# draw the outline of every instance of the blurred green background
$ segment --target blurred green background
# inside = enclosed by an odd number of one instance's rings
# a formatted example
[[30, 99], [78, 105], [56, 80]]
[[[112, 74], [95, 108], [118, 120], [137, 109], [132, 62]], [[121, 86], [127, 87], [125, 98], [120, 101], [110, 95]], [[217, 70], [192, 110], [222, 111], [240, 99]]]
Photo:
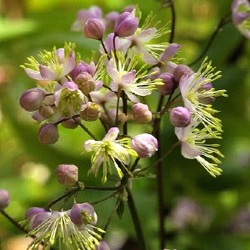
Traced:
[[[59, 142], [54, 146], [40, 145], [37, 137], [38, 125], [18, 105], [19, 97], [23, 91], [34, 86], [34, 81], [28, 78], [19, 66], [25, 62], [28, 56], [35, 55], [43, 49], [50, 50], [53, 46], [62, 47], [65, 41], [75, 42], [83, 58], [89, 58], [92, 50], [98, 48], [98, 43], [86, 39], [79, 33], [72, 32], [70, 28], [79, 9], [88, 8], [92, 5], [99, 5], [105, 13], [114, 10], [120, 11], [127, 5], [138, 4], [143, 14], [143, 19], [152, 11], [156, 14], [156, 18], [167, 24], [170, 19], [170, 9], [164, 9], [159, 1], [149, 0], [120, 1], [106, 0], [86, 0], [82, 1], [56, 0], [0, 0], [0, 7], [0, 187], [9, 190], [11, 197], [11, 205], [5, 210], [19, 221], [23, 219], [25, 211], [32, 206], [45, 206], [65, 191], [55, 180], [54, 171], [58, 164], [67, 163], [76, 164], [80, 170], [80, 179], [87, 184], [100, 184], [91, 176], [87, 177], [88, 161], [82, 154], [82, 144], [87, 138], [81, 129], [71, 130], [61, 129]], [[167, 249], [240, 250], [250, 249], [250, 122], [250, 43], [240, 35], [231, 22], [220, 31], [207, 54], [217, 68], [222, 71], [222, 78], [217, 81], [215, 87], [227, 89], [229, 97], [215, 101], [216, 108], [222, 112], [217, 115], [222, 119], [224, 132], [221, 144], [221, 150], [225, 156], [222, 163], [223, 175], [215, 179], [207, 174], [205, 170], [194, 161], [182, 159], [179, 148], [175, 149], [164, 163], [164, 176], [166, 211]], [[220, 19], [230, 12], [231, 0], [176, 0], [176, 31], [174, 41], [182, 45], [181, 55], [187, 64], [200, 54]], [[138, 179], [133, 184], [133, 191], [145, 234], [150, 250], [158, 249], [157, 230], [157, 203], [154, 179]], [[106, 238], [112, 247], [121, 244], [129, 238], [133, 239], [134, 231], [129, 215], [126, 211], [121, 221], [115, 215]], [[0, 215], [0, 249], [17, 250], [23, 249], [21, 241], [15, 242], [21, 232]], [[95, 207], [99, 216], [100, 226], [104, 225], [116, 201], [110, 200]], [[173, 129], [166, 124], [163, 131], [164, 143], [163, 148], [169, 148], [176, 140]], [[84, 191], [82, 195], [83, 201], [93, 202], [108, 194], [91, 191]], [[198, 68], [200, 61], [194, 68]]]

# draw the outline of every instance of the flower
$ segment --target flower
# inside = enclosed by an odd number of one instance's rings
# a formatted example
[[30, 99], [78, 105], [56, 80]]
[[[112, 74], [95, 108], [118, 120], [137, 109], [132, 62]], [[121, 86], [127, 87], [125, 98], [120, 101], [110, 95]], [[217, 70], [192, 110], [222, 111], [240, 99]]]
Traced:
[[[59, 249], [74, 249], [91, 250], [95, 250], [101, 239], [101, 233], [105, 232], [101, 229], [89, 224], [78, 226], [73, 223], [69, 215], [69, 211], [65, 211], [61, 212], [54, 211], [52, 212], [46, 212], [35, 215], [31, 222], [33, 224], [33, 228], [31, 225], [31, 230], [27, 235], [36, 235], [36, 237], [31, 243], [27, 249], [30, 250], [38, 249], [40, 244], [43, 244], [44, 249], [50, 249], [50, 247], [56, 243], [62, 247]], [[21, 223], [29, 223], [30, 219], [29, 219]], [[36, 216], [38, 221], [36, 223]]]
[[132, 53], [131, 58], [127, 57], [126, 59], [124, 53], [120, 52], [120, 53], [117, 52], [118, 63], [114, 57], [110, 59], [107, 65], [107, 72], [113, 81], [111, 82], [110, 87], [112, 91], [117, 92], [123, 90], [127, 96], [129, 100], [135, 103], [140, 102], [136, 95], [141, 96], [146, 96], [151, 94], [153, 89], [155, 89], [157, 84], [162, 84], [161, 79], [156, 79], [152, 80], [147, 77], [155, 73], [148, 74], [144, 69], [145, 65], [143, 66], [137, 71], [134, 68], [138, 63], [141, 57], [141, 55], [136, 54]]
[[213, 116], [219, 111], [213, 109], [212, 105], [208, 103], [202, 102], [205, 98], [214, 98], [220, 96], [228, 96], [225, 94], [226, 90], [215, 90], [213, 87], [209, 88], [204, 88], [203, 86], [210, 82], [210, 83], [220, 77], [219, 72], [213, 73], [215, 68], [211, 66], [211, 61], [207, 63], [205, 59], [197, 73], [191, 74], [190, 76], [186, 75], [183, 75], [180, 80], [179, 85], [185, 108], [186, 108], [190, 111], [192, 118], [203, 124], [207, 128], [205, 129], [209, 130], [212, 134], [214, 129], [218, 131], [222, 131], [221, 126], [221, 120]]
[[89, 171], [96, 176], [99, 169], [103, 164], [103, 170], [102, 181], [105, 182], [107, 181], [107, 176], [108, 172], [112, 174], [112, 163], [115, 168], [120, 179], [123, 177], [123, 173], [121, 169], [121, 165], [126, 168], [130, 164], [131, 156], [137, 156], [137, 154], [129, 145], [129, 139], [127, 138], [117, 139], [120, 130], [116, 127], [111, 127], [105, 136], [102, 141], [89, 140], [84, 143], [84, 149], [88, 152], [95, 151], [91, 158], [92, 167]]
[[65, 43], [64, 48], [55, 49], [55, 46], [52, 52], [50, 52], [45, 50], [38, 55], [40, 59], [41, 63], [40, 63], [33, 57], [28, 58], [29, 63], [26, 63], [22, 66], [29, 77], [36, 80], [47, 80], [56, 81], [60, 80], [64, 77], [74, 68], [75, 64], [75, 51], [74, 53], [75, 44], [71, 43]]
[[[184, 157], [190, 159], [195, 159], [214, 177], [221, 174], [222, 170], [217, 166], [222, 162], [216, 157], [223, 157], [223, 154], [218, 150], [219, 144], [212, 144], [206, 143], [206, 139], [221, 139], [220, 132], [216, 131], [210, 132], [214, 129], [211, 125], [209, 129], [206, 127], [200, 129], [198, 122], [193, 120], [189, 126], [185, 127], [175, 127], [175, 133], [181, 143], [181, 152]], [[210, 163], [207, 159], [211, 160]]]
[[250, 39], [250, 2], [247, 0], [234, 0], [231, 6], [232, 12], [232, 20], [235, 25], [242, 34], [243, 35], [247, 38]]
[[67, 82], [62, 85], [61, 89], [60, 89], [54, 93], [55, 105], [58, 109], [61, 114], [67, 117], [70, 117], [80, 112], [82, 106], [85, 102], [86, 101], [86, 97], [78, 87], [78, 85], [73, 82]]

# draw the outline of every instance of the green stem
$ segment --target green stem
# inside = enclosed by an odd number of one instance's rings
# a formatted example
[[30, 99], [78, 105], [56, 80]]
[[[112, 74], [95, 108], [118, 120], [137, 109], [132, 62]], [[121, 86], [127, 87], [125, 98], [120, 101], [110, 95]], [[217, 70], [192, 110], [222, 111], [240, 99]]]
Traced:
[[212, 34], [208, 41], [207, 45], [206, 46], [199, 56], [194, 60], [190, 63], [189, 62], [188, 66], [191, 66], [195, 64], [202, 59], [207, 52], [211, 46], [214, 40], [218, 33], [222, 30], [223, 26], [224, 26], [231, 21], [231, 14], [232, 13], [228, 14], [223, 18], [220, 20], [215, 30]]
[[126, 188], [126, 190], [128, 194], [128, 205], [130, 212], [134, 225], [135, 230], [137, 237], [137, 238], [139, 245], [139, 250], [145, 250], [147, 249], [141, 225], [138, 213], [136, 209], [133, 197], [131, 192], [129, 188]]
[[91, 131], [84, 125], [80, 122], [78, 122], [78, 121], [74, 119], [74, 118], [73, 116], [74, 121], [87, 133], [91, 138], [92, 136], [92, 139], [97, 140], [97, 139]]

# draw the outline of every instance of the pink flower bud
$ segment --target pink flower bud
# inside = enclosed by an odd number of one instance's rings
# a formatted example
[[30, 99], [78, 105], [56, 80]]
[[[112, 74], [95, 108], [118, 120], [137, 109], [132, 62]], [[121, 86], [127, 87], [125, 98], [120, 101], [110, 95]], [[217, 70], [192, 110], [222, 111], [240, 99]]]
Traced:
[[138, 22], [138, 18], [135, 17], [134, 13], [127, 12], [123, 12], [117, 19], [115, 25], [114, 31], [115, 35], [119, 36], [120, 37], [127, 37], [133, 35], [136, 30], [137, 30], [139, 21]]
[[80, 121], [80, 118], [78, 117], [73, 119], [72, 118], [68, 119], [65, 121], [64, 121], [61, 123], [64, 128], [73, 129], [77, 128], [78, 126], [78, 121]]
[[163, 85], [157, 85], [157, 88], [162, 95], [168, 95], [172, 93], [174, 92], [172, 91], [174, 91], [176, 87], [176, 83], [175, 83], [173, 75], [169, 73], [162, 73], [158, 78], [162, 79], [163, 83]]
[[75, 184], [78, 180], [78, 167], [74, 165], [70, 164], [69, 165], [65, 164], [62, 164], [57, 167], [56, 172], [57, 179], [60, 184], [67, 186], [71, 186]]
[[101, 20], [97, 18], [89, 18], [86, 23], [84, 29], [84, 33], [85, 37], [90, 38], [97, 40], [101, 40], [103, 36], [105, 29], [105, 25], [102, 20]]
[[6, 208], [9, 204], [10, 200], [9, 196], [9, 192], [8, 191], [4, 189], [0, 189], [0, 210], [2, 210]]
[[189, 76], [193, 74], [194, 72], [191, 68], [186, 65], [183, 65], [182, 64], [178, 65], [174, 70], [173, 73], [175, 81], [179, 82], [180, 78], [184, 75]]
[[39, 226], [40, 224], [46, 220], [50, 219], [52, 215], [52, 212], [43, 212], [39, 213], [33, 217], [32, 216], [32, 220], [30, 222], [30, 229], [32, 230]]
[[87, 73], [91, 75], [93, 77], [96, 71], [96, 67], [94, 63], [92, 62], [89, 64], [86, 63], [81, 61], [82, 62], [78, 63], [70, 73], [71, 78], [72, 78], [74, 82], [75, 80], [79, 74], [83, 73]]
[[99, 104], [91, 102], [87, 102], [87, 103], [88, 104], [84, 105], [84, 109], [80, 112], [80, 116], [83, 120], [88, 121], [94, 121], [100, 118], [101, 116], [101, 106]]
[[95, 81], [94, 83], [93, 78], [89, 73], [85, 72], [83, 72], [77, 76], [75, 80], [75, 81], [79, 87], [80, 90], [86, 95], [87, 95], [91, 92], [95, 90], [96, 86]]
[[135, 150], [140, 158], [148, 158], [152, 156], [158, 149], [158, 142], [156, 138], [150, 134], [145, 133], [135, 136], [132, 140], [132, 149]]
[[34, 111], [38, 110], [42, 103], [46, 94], [44, 90], [39, 88], [33, 88], [25, 91], [21, 96], [19, 102], [21, 107], [27, 111]]
[[95, 225], [97, 222], [97, 215], [94, 210], [93, 206], [88, 203], [77, 203], [75, 204], [74, 204], [71, 210], [69, 215], [73, 223], [79, 226], [80, 226], [83, 224], [88, 225], [86, 224], [91, 224]]
[[47, 211], [43, 208], [39, 207], [32, 207], [28, 209], [25, 214], [25, 219], [30, 219], [34, 216], [40, 213], [46, 212]]
[[50, 118], [54, 113], [54, 109], [50, 106], [45, 106], [43, 105], [39, 108], [39, 112], [42, 117], [46, 119]]
[[40, 127], [39, 134], [39, 139], [40, 143], [45, 144], [53, 144], [58, 141], [59, 137], [58, 129], [56, 125], [54, 124], [44, 124]]
[[133, 105], [132, 109], [132, 113], [134, 117], [135, 120], [139, 123], [143, 124], [151, 122], [152, 118], [152, 114], [147, 105], [145, 104], [139, 103], [137, 103]]
[[170, 120], [171, 124], [175, 127], [186, 127], [190, 124], [191, 120], [191, 116], [189, 110], [187, 108], [179, 106], [174, 108], [170, 111]]

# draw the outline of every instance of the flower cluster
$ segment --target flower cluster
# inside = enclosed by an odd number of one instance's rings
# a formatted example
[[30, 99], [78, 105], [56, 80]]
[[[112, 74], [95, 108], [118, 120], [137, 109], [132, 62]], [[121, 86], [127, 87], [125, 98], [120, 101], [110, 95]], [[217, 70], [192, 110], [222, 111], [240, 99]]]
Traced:
[[97, 222], [97, 215], [95, 212], [93, 207], [88, 203], [75, 203], [69, 211], [47, 211], [43, 208], [35, 207], [28, 209], [25, 215], [25, 221], [20, 223], [30, 230], [28, 235], [34, 237], [34, 239], [27, 249], [39, 249], [40, 244], [44, 245], [44, 249], [50, 249], [50, 247], [58, 243], [59, 249], [69, 249], [96, 250], [100, 246], [101, 234], [105, 232], [101, 229], [95, 226]]
[[[166, 27], [158, 28], [151, 14], [140, 27], [140, 12], [134, 8], [129, 8], [121, 13], [110, 13], [104, 18], [102, 12], [98, 7], [94, 6], [87, 10], [81, 10], [73, 26], [74, 29], [82, 29], [85, 37], [100, 41], [100, 58], [96, 61], [86, 62], [80, 59], [75, 50], [75, 45], [67, 42], [63, 48], [54, 48], [52, 52], [44, 51], [39, 54], [40, 63], [33, 57], [28, 58], [29, 62], [23, 65], [25, 72], [33, 79], [39, 80], [39, 87], [27, 90], [20, 98], [20, 105], [28, 111], [34, 112], [32, 117], [40, 122], [39, 138], [41, 143], [54, 144], [59, 139], [58, 126], [60, 124], [67, 128], [75, 128], [83, 122], [101, 121], [107, 133], [102, 141], [98, 141], [93, 134], [89, 133], [92, 138], [84, 143], [84, 151], [93, 152], [91, 160], [92, 164], [89, 172], [96, 175], [100, 167], [104, 167], [102, 181], [106, 183], [108, 174], [112, 174], [112, 164], [115, 168], [119, 179], [129, 170], [133, 157], [151, 157], [158, 148], [157, 138], [148, 138], [149, 133], [135, 136], [131, 145], [131, 138], [127, 133], [127, 124], [131, 119], [140, 124], [155, 124], [153, 119], [158, 119], [158, 115], [150, 109], [143, 97], [152, 95], [153, 90], [158, 92], [160, 96], [169, 98], [167, 105], [156, 112], [160, 112], [160, 120], [166, 112], [170, 112], [170, 121], [176, 128], [176, 134], [182, 145], [182, 153], [184, 157], [197, 159], [214, 177], [221, 172], [217, 166], [220, 162], [216, 156], [222, 156], [214, 144], [204, 142], [208, 139], [220, 139], [221, 127], [221, 121], [214, 116], [217, 112], [212, 106], [213, 101], [217, 97], [226, 95], [224, 90], [216, 90], [211, 83], [220, 76], [206, 59], [196, 73], [186, 65], [177, 63], [175, 57], [181, 45], [164, 43], [152, 44], [155, 38], [163, 37], [167, 32]], [[175, 106], [175, 102], [170, 100], [176, 93], [176, 99], [182, 102], [184, 106]], [[148, 145], [140, 142], [143, 140], [147, 141]], [[123, 126], [123, 131], [121, 132], [119, 126]], [[211, 159], [212, 163], [208, 163], [207, 159]]]
[[[156, 39], [164, 40], [168, 30], [165, 26], [159, 28], [159, 23], [154, 21], [154, 17], [150, 15], [142, 23], [140, 10], [133, 7], [126, 8], [122, 13], [112, 12], [104, 16], [100, 8], [93, 6], [89, 9], [79, 11], [77, 18], [72, 27], [75, 30], [81, 30], [86, 38], [97, 40], [100, 44], [98, 57], [87, 61], [82, 60], [73, 43], [65, 43], [63, 48], [54, 48], [51, 52], [43, 51], [38, 55], [39, 59], [32, 57], [22, 66], [29, 77], [37, 81], [37, 87], [25, 91], [20, 98], [20, 106], [32, 114], [32, 118], [40, 123], [39, 136], [40, 143], [53, 144], [59, 139], [58, 125], [71, 129], [81, 127], [91, 138], [83, 143], [84, 153], [91, 152], [91, 165], [88, 172], [96, 176], [102, 171], [102, 182], [112, 181], [111, 175], [120, 181], [121, 185], [118, 192], [122, 193], [130, 178], [135, 178], [140, 171], [138, 163], [140, 159], [152, 157], [158, 150], [158, 138], [155, 131], [159, 131], [158, 125], [169, 116], [170, 123], [175, 127], [175, 133], [181, 145], [181, 152], [184, 157], [190, 159], [195, 159], [214, 177], [220, 174], [222, 170], [217, 166], [220, 162], [219, 157], [223, 157], [218, 148], [218, 144], [212, 143], [208, 140], [221, 139], [222, 127], [220, 119], [215, 116], [218, 111], [211, 106], [217, 97], [226, 96], [225, 90], [216, 90], [212, 83], [221, 76], [206, 58], [201, 65], [200, 69], [196, 72], [188, 66], [180, 63], [178, 56], [180, 45], [175, 43], [160, 42], [154, 43]], [[26, 214], [26, 222], [29, 226], [30, 234], [37, 236], [28, 249], [37, 249], [41, 243], [48, 248], [56, 242], [66, 249], [108, 249], [105, 242], [100, 242], [102, 230], [96, 227], [97, 217], [93, 207], [87, 203], [73, 205], [72, 209], [67, 211], [46, 211], [40, 208], [33, 208]], [[69, 188], [78, 183], [78, 168], [72, 164], [63, 164], [57, 167], [56, 173], [59, 183]], [[92, 130], [93, 122], [102, 124], [103, 130], [103, 136], [100, 140]], [[159, 104], [156, 110], [150, 99], [158, 98]], [[138, 129], [130, 129], [130, 123], [133, 128], [137, 125]]]

